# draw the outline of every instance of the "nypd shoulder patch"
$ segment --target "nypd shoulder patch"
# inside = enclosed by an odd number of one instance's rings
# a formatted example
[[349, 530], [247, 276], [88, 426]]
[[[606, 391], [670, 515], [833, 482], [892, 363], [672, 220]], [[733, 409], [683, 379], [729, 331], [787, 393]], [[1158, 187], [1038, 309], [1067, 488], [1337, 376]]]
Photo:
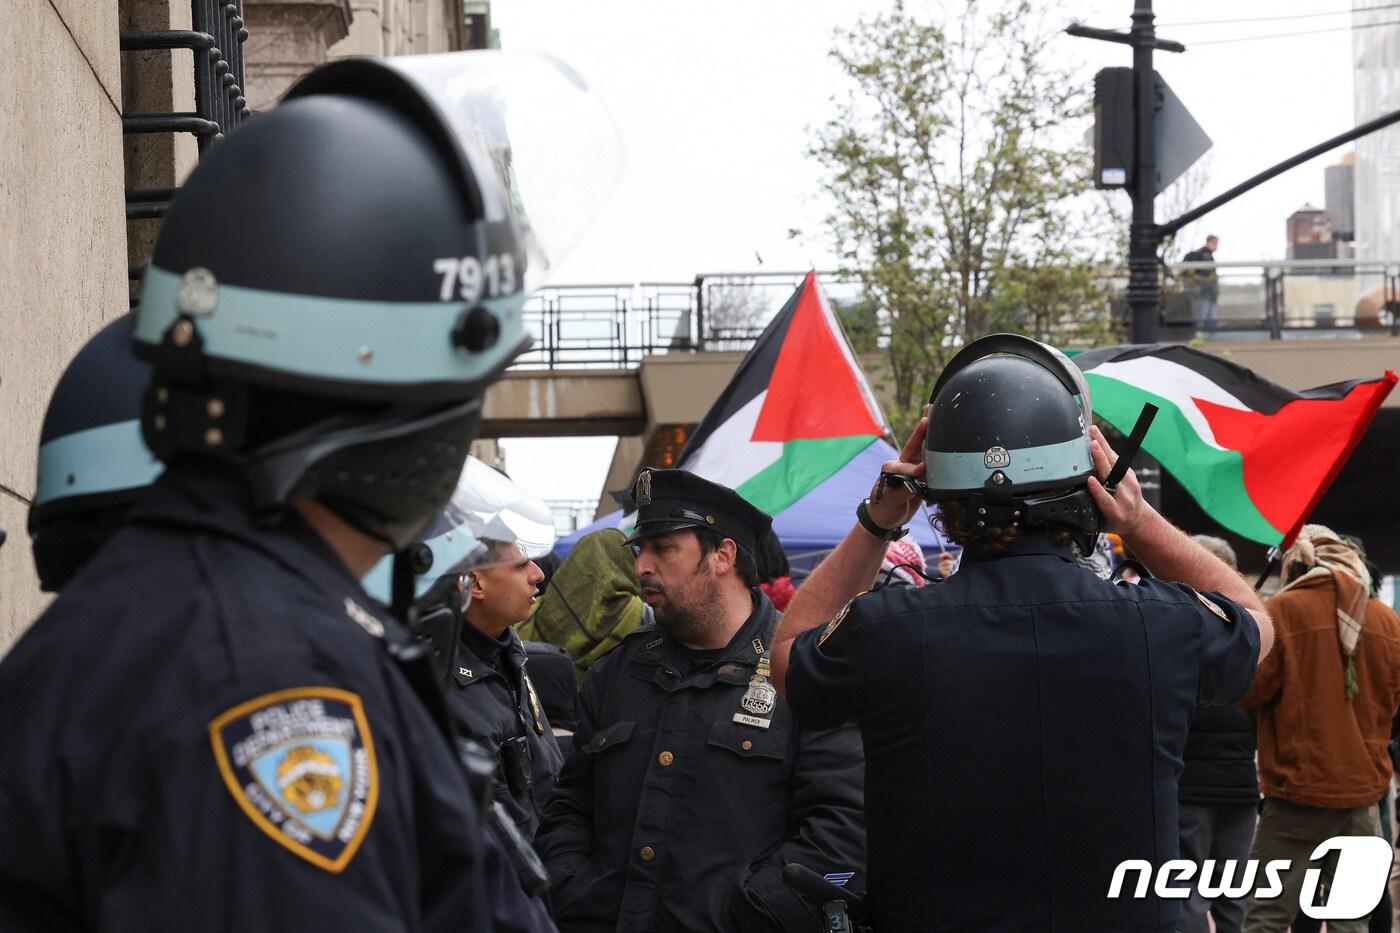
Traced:
[[1224, 622], [1228, 625], [1232, 623], [1228, 613], [1216, 603], [1200, 592], [1196, 592], [1196, 596], [1203, 606], [1220, 618]]
[[334, 688], [315, 687], [290, 689], [264, 695], [230, 709], [210, 723], [209, 732], [218, 769], [235, 802], [260, 830], [297, 856], [333, 874], [341, 872], [357, 852], [375, 816], [379, 787], [375, 749], [359, 695]]
[[844, 621], [848, 615], [854, 602], [868, 591], [864, 591], [851, 599], [832, 620], [827, 623], [818, 639], [818, 647], [824, 644], [836, 631]]

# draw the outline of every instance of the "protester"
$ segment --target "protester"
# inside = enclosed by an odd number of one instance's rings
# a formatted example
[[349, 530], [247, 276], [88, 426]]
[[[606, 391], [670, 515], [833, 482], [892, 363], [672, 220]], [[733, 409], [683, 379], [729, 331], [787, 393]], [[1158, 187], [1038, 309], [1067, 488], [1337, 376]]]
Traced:
[[[907, 537], [889, 543], [880, 568], [878, 582], [882, 584], [899, 585], [920, 588], [926, 585], [926, 563], [922, 550], [916, 542]], [[946, 577], [949, 572], [943, 572], [943, 555], [953, 556], [944, 550], [940, 556], [940, 574]]]
[[[1130, 469], [1110, 495], [1102, 485], [1116, 458], [1091, 421], [1088, 391], [1072, 364], [1050, 347], [1008, 334], [971, 342], [951, 360], [935, 388], [930, 411], [888, 470], [902, 481], [878, 485], [856, 509], [857, 526], [798, 590], [774, 647], [774, 681], [809, 728], [854, 721], [860, 726], [867, 762], [871, 921], [877, 930], [1000, 930], [1089, 933], [1173, 930], [1181, 907], [1178, 900], [1107, 896], [1118, 863], [1131, 858], [1162, 864], [1177, 857], [1177, 781], [1191, 712], [1199, 702], [1232, 703], [1242, 695], [1271, 636], [1267, 613], [1241, 577], [1186, 537], [1146, 503]], [[901, 537], [926, 498], [934, 500], [949, 538], [963, 547], [962, 566], [946, 583], [921, 589], [886, 588], [852, 599], [871, 583], [889, 540]], [[1116, 586], [1075, 565], [1075, 549], [1090, 550], [1101, 524], [1121, 534], [1141, 562], [1168, 581], [1144, 578], [1138, 586]]]
[[[1358, 549], [1322, 525], [1305, 525], [1283, 558], [1280, 591], [1267, 603], [1277, 631], [1276, 651], [1260, 665], [1253, 685], [1241, 705], [1257, 712], [1259, 776], [1264, 800], [1250, 858], [1260, 860], [1289, 859], [1293, 867], [1282, 874], [1283, 894], [1268, 898], [1250, 897], [1244, 927], [1251, 933], [1287, 930], [1298, 911], [1306, 867], [1316, 845], [1339, 835], [1382, 835], [1377, 803], [1388, 790], [1393, 772], [1387, 749], [1392, 719], [1400, 703], [1400, 618], [1370, 593], [1370, 578]], [[1369, 927], [1365, 917], [1354, 920], [1327, 920], [1329, 933], [1360, 933]], [[1323, 868], [1323, 882], [1330, 885], [1332, 864]]]
[[634, 487], [637, 512], [635, 569], [657, 622], [638, 629], [589, 670], [581, 692], [575, 745], [547, 808], [538, 843], [552, 877], [555, 915], [561, 930], [648, 933], [723, 931], [815, 931], [823, 928], [820, 912], [783, 882], [783, 867], [793, 862], [819, 873], [856, 873], [855, 890], [863, 884], [862, 759], [854, 728], [802, 729], [768, 682], [769, 648], [779, 615], [756, 585], [755, 542], [769, 531], [771, 520], [731, 490], [681, 470], [642, 470]]
[[562, 755], [566, 756], [572, 747], [571, 738], [576, 726], [576, 710], [577, 684], [574, 664], [563, 649], [545, 642], [525, 641], [524, 645], [533, 682]]
[[1212, 268], [1193, 270], [1189, 275], [1194, 321], [1197, 328], [1208, 333], [1217, 330], [1216, 309], [1219, 293], [1218, 278], [1213, 266], [1215, 253], [1219, 242], [1218, 237], [1210, 234], [1202, 247], [1187, 254], [1184, 258], [1184, 262], [1210, 263]]
[[[1184, 767], [1179, 782], [1181, 858], [1200, 865], [1211, 859], [1222, 870], [1228, 859], [1243, 865], [1251, 846], [1260, 796], [1255, 761], [1255, 721], [1251, 714], [1237, 706], [1196, 706], [1184, 752]], [[1197, 884], [1184, 904], [1181, 933], [1207, 933], [1213, 924], [1214, 933], [1241, 933], [1245, 907], [1245, 895], [1206, 898]], [[1222, 538], [1195, 534], [1191, 539], [1233, 569], [1237, 568], [1235, 551]]]
[[759, 540], [755, 557], [760, 588], [779, 612], [784, 610], [795, 593], [788, 559], [776, 534], [771, 530]]
[[533, 609], [529, 619], [517, 628], [522, 639], [543, 641], [563, 648], [575, 664], [580, 682], [588, 668], [617, 645], [642, 623], [643, 609], [640, 587], [632, 571], [634, 555], [623, 534], [616, 529], [609, 528], [596, 531], [580, 539], [555, 573]]
[[[484, 306], [439, 296], [438, 256], [488, 258], [524, 269], [529, 236], [509, 212], [512, 199], [488, 161], [471, 161], [445, 114], [460, 101], [435, 100], [410, 67], [357, 59], [311, 73], [282, 103], [218, 144], [175, 194], [145, 276], [134, 332], [137, 352], [154, 366], [141, 428], [166, 469], [131, 514], [0, 663], [0, 929], [18, 930], [552, 929], [493, 840], [483, 834], [472, 791], [450, 740], [429, 711], [441, 707], [421, 650], [364, 592], [358, 580], [383, 554], [410, 544], [447, 498], [479, 422], [481, 393], [523, 346], [519, 277]], [[434, 62], [463, 78], [480, 56]], [[493, 332], [491, 347], [475, 339], [444, 353], [457, 336]], [[367, 222], [349, 227], [334, 220], [348, 211]]]

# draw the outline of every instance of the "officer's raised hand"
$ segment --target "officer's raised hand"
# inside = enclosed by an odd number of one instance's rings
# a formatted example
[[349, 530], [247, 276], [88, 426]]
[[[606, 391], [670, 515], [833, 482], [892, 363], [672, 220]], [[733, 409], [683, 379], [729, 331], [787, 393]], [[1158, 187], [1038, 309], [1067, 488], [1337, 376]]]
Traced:
[[897, 459], [882, 464], [882, 473], [909, 479], [908, 483], [881, 478], [872, 489], [871, 496], [856, 507], [856, 523], [846, 538], [822, 563], [803, 585], [787, 608], [771, 649], [774, 686], [781, 692], [785, 690], [785, 677], [793, 640], [803, 632], [827, 623], [859, 592], [871, 586], [890, 541], [907, 534], [906, 524], [917, 514], [923, 503], [922, 496], [914, 489], [925, 479], [926, 467], [924, 452], [929, 421], [927, 415], [918, 422]]
[[1097, 426], [1090, 426], [1090, 448], [1094, 466], [1094, 475], [1088, 478], [1087, 485], [1091, 495], [1104, 520], [1104, 529], [1126, 537], [1130, 536], [1148, 514], [1156, 511], [1143, 498], [1141, 488], [1134, 471], [1129, 468], [1112, 493], [1102, 485], [1119, 458]]
[[[908, 485], [896, 481], [877, 482], [872, 489], [868, 510], [869, 516], [878, 526], [888, 528], [900, 528], [916, 515], [923, 501]], [[928, 417], [924, 416], [919, 422], [907, 441], [898, 459], [887, 461], [882, 465], [882, 473], [906, 477], [912, 481], [922, 481], [925, 474], [924, 444], [928, 426]]]

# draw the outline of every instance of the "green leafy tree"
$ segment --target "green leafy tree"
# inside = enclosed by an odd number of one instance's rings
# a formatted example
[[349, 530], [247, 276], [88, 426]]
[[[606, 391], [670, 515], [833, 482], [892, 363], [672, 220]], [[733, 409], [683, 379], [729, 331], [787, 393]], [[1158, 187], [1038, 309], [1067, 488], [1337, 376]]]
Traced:
[[911, 425], [948, 358], [967, 340], [1002, 329], [1025, 333], [1062, 345], [1091, 344], [1109, 337], [1113, 325], [1103, 281], [1104, 249], [1113, 243], [1104, 201], [1086, 195], [1090, 175], [1087, 146], [1088, 104], [1084, 83], [1054, 61], [1046, 46], [1053, 32], [1039, 23], [1029, 0], [969, 1], [946, 21], [917, 17], [900, 2], [840, 36], [832, 53], [851, 83], [849, 96], [834, 101], [834, 117], [815, 132], [810, 152], [823, 165], [832, 206], [825, 223], [846, 275], [855, 276], [884, 319], [891, 417], [898, 432]]

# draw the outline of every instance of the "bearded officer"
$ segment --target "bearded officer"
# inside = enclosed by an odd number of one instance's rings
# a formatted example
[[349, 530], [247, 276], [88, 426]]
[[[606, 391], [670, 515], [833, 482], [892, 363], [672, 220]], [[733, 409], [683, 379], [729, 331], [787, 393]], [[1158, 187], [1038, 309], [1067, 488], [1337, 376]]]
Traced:
[[801, 729], [769, 682], [770, 647], [779, 616], [756, 584], [754, 542], [771, 527], [771, 519], [728, 488], [681, 470], [643, 470], [633, 488], [637, 511], [635, 571], [657, 622], [639, 628], [589, 670], [582, 688], [575, 745], [548, 806], [537, 844], [552, 874], [555, 919], [564, 931], [814, 931], [821, 928], [817, 906], [806, 903], [782, 882], [782, 867], [794, 861], [820, 874], [860, 872], [864, 862], [860, 739], [852, 728]]
[[[0, 664], [0, 928], [7, 930], [546, 930], [552, 928], [481, 826], [422, 647], [367, 598], [358, 580], [382, 554], [414, 541], [449, 495], [477, 426], [482, 391], [528, 342], [518, 318], [531, 242], [493, 160], [455, 132], [476, 110], [472, 99], [440, 97], [441, 88], [496, 87], [481, 57], [427, 58], [413, 62], [345, 61], [311, 74], [277, 107], [217, 144], [176, 194], [145, 276], [134, 345], [154, 369], [141, 418], [146, 443], [167, 468], [133, 513]], [[558, 75], [563, 95], [579, 85], [573, 75]]]
[[[949, 537], [964, 548], [960, 570], [939, 585], [917, 589], [887, 587], [854, 599], [873, 580], [886, 547], [922, 504], [907, 486], [878, 488], [857, 507], [857, 525], [796, 594], [775, 645], [774, 672], [800, 722], [817, 726], [856, 721], [868, 760], [871, 919], [877, 929], [909, 931], [995, 930], [1033, 933], [1164, 933], [1175, 929], [1180, 899], [1107, 897], [1118, 863], [1141, 858], [1155, 867], [1177, 857], [1177, 784], [1189, 725], [1196, 703], [1229, 704], [1242, 696], [1273, 637], [1269, 619], [1257, 597], [1238, 574], [1175, 528], [1143, 500], [1130, 470], [1112, 496], [1103, 487], [1115, 456], [1091, 422], [1088, 388], [1072, 364], [1051, 348], [1016, 335], [996, 335], [971, 343], [952, 359], [935, 388], [929, 415], [888, 471], [925, 482]], [[1075, 564], [1075, 552], [1089, 553], [1101, 526], [1118, 533], [1149, 570], [1163, 578], [1116, 585]]]

